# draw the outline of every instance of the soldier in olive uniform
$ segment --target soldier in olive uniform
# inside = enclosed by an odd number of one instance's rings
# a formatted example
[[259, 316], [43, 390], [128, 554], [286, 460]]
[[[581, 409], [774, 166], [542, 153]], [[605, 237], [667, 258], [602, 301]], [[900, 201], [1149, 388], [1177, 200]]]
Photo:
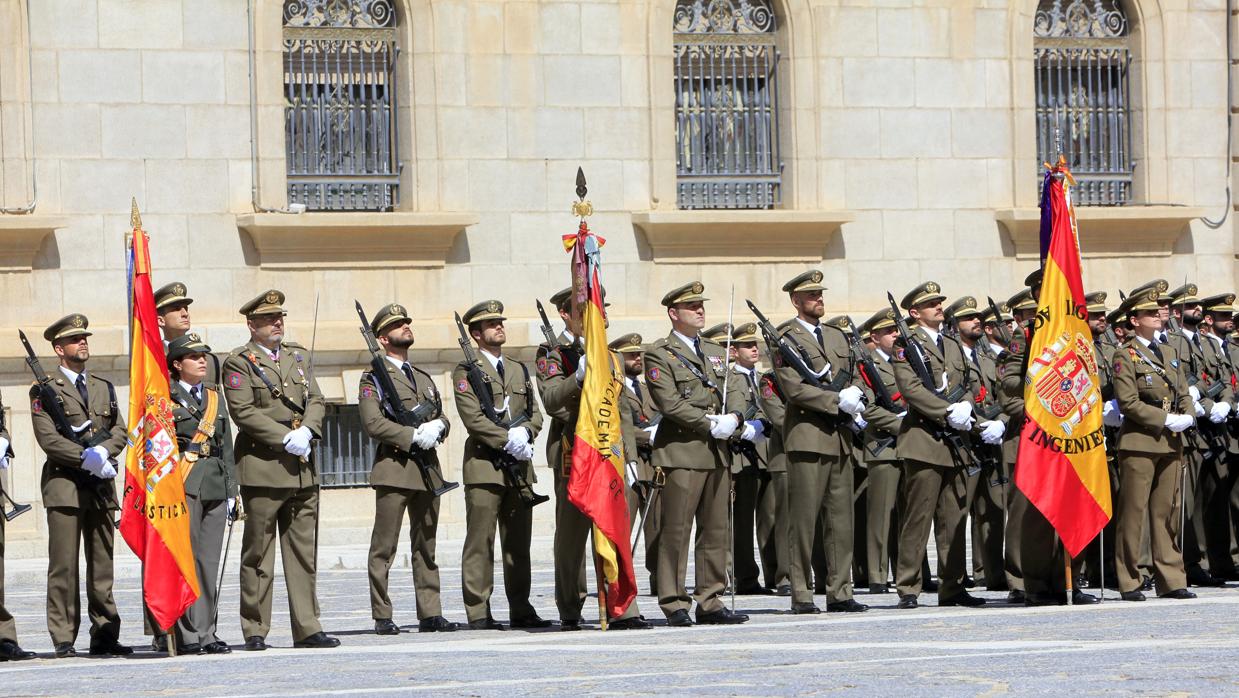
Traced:
[[[516, 460], [526, 482], [536, 482], [531, 462], [533, 455], [532, 444], [542, 426], [543, 418], [534, 398], [532, 381], [526, 365], [503, 357], [502, 347], [506, 340], [502, 302], [491, 300], [475, 304], [462, 317], [480, 351], [475, 367], [462, 362], [452, 372], [457, 411], [467, 431], [463, 469], [467, 530], [462, 555], [462, 584], [467, 617], [471, 629], [505, 629], [491, 616], [490, 597], [493, 591], [495, 530], [498, 525], [502, 550], [505, 588], [513, 628], [548, 628], [552, 623], [539, 617], [529, 600], [531, 584], [530, 557], [532, 510], [523, 503], [518, 483], [508, 481], [496, 463], [504, 452]], [[476, 395], [469, 379], [470, 369], [480, 371], [487, 395]], [[502, 423], [497, 423], [488, 416], [482, 401], [490, 407]], [[518, 426], [506, 426], [519, 419]]]
[[[30, 391], [32, 422], [37, 443], [47, 456], [41, 478], [43, 502], [47, 512], [49, 552], [47, 622], [57, 657], [75, 656], [74, 644], [80, 624], [78, 556], [84, 544], [87, 563], [87, 594], [91, 628], [90, 655], [128, 655], [133, 650], [119, 643], [120, 619], [113, 597], [113, 550], [115, 527], [113, 512], [119, 508], [113, 483], [117, 473], [117, 460], [126, 445], [126, 425], [118, 407], [114, 385], [86, 370], [90, 355], [86, 316], [72, 313], [47, 328], [44, 333], [60, 361], [51, 377], [51, 389], [77, 439], [64, 436], [43, 406], [37, 385]], [[96, 445], [85, 447], [92, 440], [99, 440]]]
[[[640, 334], [629, 333], [611, 342], [608, 348], [621, 355], [625, 374], [624, 408], [634, 429], [638, 470], [635, 477], [636, 506], [629, 509], [632, 526], [641, 525], [644, 539], [645, 565], [650, 578], [650, 595], [656, 595], [657, 548], [661, 518], [661, 502], [660, 491], [665, 483], [665, 472], [654, 468], [652, 461], [653, 443], [661, 418], [641, 378], [644, 373], [644, 354], [643, 339]], [[638, 511], [645, 511], [644, 520], [638, 521]]]
[[236, 512], [237, 486], [234, 467], [233, 442], [226, 403], [215, 388], [207, 384], [210, 348], [195, 334], [185, 334], [168, 343], [167, 360], [171, 376], [170, 394], [177, 407], [173, 409], [179, 450], [189, 471], [184, 483], [186, 503], [190, 518], [190, 536], [200, 588], [199, 598], [176, 623], [177, 654], [207, 653], [224, 655], [232, 650], [217, 635], [218, 600], [216, 584], [226, 520]]
[[[191, 328], [191, 320], [189, 307], [194, 301], [188, 294], [186, 285], [181, 282], [172, 282], [160, 288], [154, 292], [158, 324], [163, 334], [165, 351], [169, 342], [187, 334]], [[208, 353], [209, 371], [206, 379], [208, 386], [218, 388], [220, 383], [222, 372], [220, 361], [214, 353]]]
[[1206, 518], [1209, 539], [1217, 542], [1209, 549], [1209, 565], [1212, 576], [1229, 581], [1239, 580], [1233, 555], [1238, 553], [1232, 522], [1239, 522], [1239, 518], [1232, 510], [1232, 499], [1235, 493], [1236, 469], [1235, 464], [1239, 457], [1239, 439], [1235, 438], [1234, 426], [1235, 398], [1239, 391], [1239, 371], [1230, 350], [1232, 344], [1225, 338], [1233, 331], [1234, 293], [1222, 293], [1202, 299], [1206, 317], [1200, 326], [1201, 335], [1210, 341], [1204, 342], [1206, 353], [1215, 356], [1221, 370], [1221, 380], [1231, 389], [1230, 418], [1220, 424], [1228, 447], [1219, 471], [1223, 475], [1214, 499], [1210, 501]]
[[1184, 364], [1173, 348], [1156, 341], [1155, 336], [1163, 327], [1158, 305], [1159, 292], [1155, 288], [1130, 295], [1125, 303], [1135, 335], [1116, 354], [1113, 377], [1115, 392], [1124, 419], [1118, 439], [1122, 486], [1116, 512], [1118, 533], [1117, 571], [1121, 595], [1124, 600], [1143, 601], [1139, 568], [1141, 528], [1150, 525], [1155, 586], [1160, 597], [1176, 599], [1195, 598], [1188, 589], [1182, 554], [1177, 543], [1183, 451], [1183, 432], [1194, 426], [1193, 403], [1183, 374]]
[[[4, 607], [4, 568], [5, 518], [0, 515], [0, 661], [16, 661], [34, 658], [37, 654], [22, 649], [17, 643], [16, 627], [12, 614]], [[0, 473], [9, 468], [14, 454], [10, 445], [9, 436], [5, 423], [3, 403], [0, 401]], [[0, 512], [4, 511], [4, 502], [0, 499]]]
[[[1168, 333], [1169, 342], [1182, 361], [1188, 391], [1191, 395], [1198, 428], [1184, 435], [1184, 456], [1187, 463], [1182, 494], [1185, 506], [1186, 525], [1183, 531], [1183, 555], [1189, 583], [1194, 586], [1222, 586], [1225, 580], [1214, 577], [1209, 570], [1210, 549], [1229, 552], [1230, 537], [1227, 524], [1217, 525], [1217, 503], [1226, 464], [1227, 436], [1224, 424], [1230, 410], [1229, 401], [1233, 396], [1228, 385], [1220, 379], [1222, 370], [1218, 354], [1200, 338], [1200, 327], [1204, 319], [1204, 310], [1195, 284], [1188, 283], [1170, 292], [1172, 313], [1179, 325]], [[1210, 531], [1223, 533], [1221, 540], [1210, 540]], [[1224, 505], [1221, 509], [1228, 523], [1229, 516]]]
[[[444, 480], [436, 449], [449, 433], [449, 422], [442, 411], [442, 400], [431, 375], [409, 362], [409, 350], [414, 341], [410, 318], [402, 305], [392, 303], [380, 309], [369, 324], [385, 356], [384, 368], [396, 395], [386, 396], [370, 370], [361, 375], [359, 387], [359, 413], [365, 433], [378, 444], [369, 482], [375, 493], [375, 521], [370, 544], [368, 566], [371, 606], [377, 635], [399, 635], [400, 628], [393, 620], [393, 607], [388, 593], [389, 575], [407, 512], [411, 547], [411, 565], [416, 594], [416, 609], [420, 632], [454, 631], [458, 626], [442, 617], [439, 570], [435, 557], [440, 501], [434, 490]], [[400, 423], [388, 402], [398, 400], [405, 411], [428, 410], [421, 424], [415, 427]], [[423, 476], [423, 467], [432, 481]]]
[[959, 342], [969, 373], [966, 384], [972, 390], [975, 400], [973, 408], [977, 416], [974, 450], [982, 460], [982, 471], [968, 480], [970, 489], [969, 506], [972, 524], [973, 569], [978, 583], [984, 583], [989, 591], [1007, 591], [1008, 587], [1005, 573], [1003, 549], [1005, 522], [1005, 501], [1009, 481], [1006, 475], [1002, 448], [1009, 416], [1002, 412], [997, 393], [997, 358], [991, 353], [982, 328], [982, 314], [975, 297], [963, 296], [950, 305], [946, 313], [957, 329]]
[[859, 331], [871, 337], [874, 345], [870, 354], [886, 392], [892, 399], [894, 409], [875, 403], [876, 410], [867, 413], [866, 437], [874, 443], [890, 441], [875, 453], [866, 448], [867, 477], [865, 543], [870, 593], [888, 593], [891, 568], [896, 557], [899, 520], [897, 505], [902, 466], [895, 449], [906, 406], [896, 383], [892, 362], [898, 334], [893, 310], [887, 308], [876, 313], [864, 322]]
[[[973, 409], [975, 396], [969, 390], [956, 390], [965, 384], [967, 374], [966, 359], [957, 340], [943, 336], [943, 296], [938, 285], [933, 281], [921, 284], [905, 295], [900, 304], [915, 322], [910, 345], [897, 350], [894, 363], [896, 382], [909, 408], [900, 428], [897, 453], [904, 462], [903, 508], [896, 575], [900, 608], [916, 608], [922, 587], [922, 566], [932, 523], [935, 532], [938, 556], [939, 606], [980, 606], [986, 601], [968, 594], [963, 585], [966, 574], [965, 527], [967, 512], [967, 467], [972, 464], [968, 448], [976, 418]], [[905, 354], [915, 351], [925, 362], [934, 378], [941, 376], [943, 381], [935, 390], [925, 385], [909, 364]], [[952, 429], [964, 447], [954, 450], [941, 435]], [[954, 403], [942, 397], [953, 392], [961, 393]]]
[[824, 313], [822, 272], [815, 270], [798, 275], [783, 286], [798, 314], [780, 330], [811, 372], [818, 374], [821, 387], [810, 384], [780, 356], [776, 361], [779, 384], [787, 398], [783, 437], [787, 459], [791, 560], [789, 568], [793, 613], [818, 613], [809, 581], [816, 525], [823, 520], [827, 573], [825, 581], [828, 612], [862, 612], [869, 608], [852, 598], [854, 462], [855, 434], [865, 427], [866, 393], [842, 329], [820, 322]]
[[319, 496], [318, 474], [312, 452], [312, 441], [320, 437], [326, 406], [315, 379], [308, 373], [310, 356], [302, 345], [284, 340], [284, 293], [269, 289], [241, 307], [250, 335], [250, 342], [233, 350], [224, 363], [224, 392], [231, 416], [238, 428], [235, 444], [237, 479], [247, 520], [242, 543], [240, 579], [242, 627], [246, 650], [259, 651], [269, 648], [264, 639], [270, 630], [275, 538], [279, 537], [295, 648], [322, 648], [339, 646], [339, 640], [322, 632], [316, 589], [317, 539]]
[[[687, 627], [694, 624], [688, 612], [696, 600], [696, 620], [703, 624], [733, 624], [746, 622], [749, 616], [735, 613], [724, 606], [721, 598], [727, 584], [729, 471], [731, 459], [727, 441], [737, 430], [748, 431], [740, 418], [744, 409], [743, 388], [737, 376], [727, 374], [725, 348], [699, 335], [705, 324], [704, 285], [695, 281], [668, 292], [661, 300], [673, 327], [667, 337], [657, 340], [645, 355], [647, 385], [654, 403], [663, 417], [654, 438], [653, 465], [666, 473], [666, 484], [660, 496], [663, 520], [658, 546], [657, 591], [661, 607], [671, 627]], [[690, 534], [695, 522], [695, 592], [691, 597], [685, 588], [690, 540]], [[725, 406], [723, 402], [724, 381], [729, 381]]]

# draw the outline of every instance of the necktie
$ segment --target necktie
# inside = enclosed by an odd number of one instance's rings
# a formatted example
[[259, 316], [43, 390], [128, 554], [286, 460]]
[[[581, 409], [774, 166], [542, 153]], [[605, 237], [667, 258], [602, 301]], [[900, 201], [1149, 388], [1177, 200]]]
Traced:
[[818, 343], [820, 347], [824, 350], [824, 340], [822, 330], [820, 325], [814, 328], [814, 333], [816, 337]]
[[80, 374], [75, 381], [75, 385], [78, 392], [84, 405], [89, 407], [89, 397], [84, 376]]
[[945, 356], [944, 345], [943, 339], [941, 334], [939, 334], [936, 339], [936, 345], [941, 355]]
[[1156, 339], [1150, 343], [1150, 348], [1157, 359], [1159, 363], [1164, 361], [1162, 353], [1159, 346], [1160, 342], [1159, 343]]
[[[401, 369], [403, 373], [408, 380], [411, 385], [415, 385], [415, 381], [411, 367], [409, 363], [406, 362], [402, 364]], [[500, 373], [502, 376], [502, 369], [500, 369]]]
[[501, 358], [496, 364], [496, 369], [500, 378], [505, 379], [506, 377], [505, 372], [504, 363]]
[[191, 391], [191, 395], [198, 404], [201, 405], [203, 401], [202, 390], [201, 385], [193, 387]]
[[643, 398], [642, 391], [640, 386], [640, 382], [634, 379], [632, 385], [633, 391], [636, 396], [638, 403], [643, 403]]
[[706, 364], [706, 360], [702, 351], [699, 337], [695, 337], [693, 342], [694, 350], [702, 365], [705, 366]]

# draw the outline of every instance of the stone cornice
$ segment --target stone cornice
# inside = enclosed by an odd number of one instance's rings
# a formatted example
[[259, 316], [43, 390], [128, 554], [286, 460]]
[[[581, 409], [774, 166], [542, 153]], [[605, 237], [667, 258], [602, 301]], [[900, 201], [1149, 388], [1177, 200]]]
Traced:
[[64, 217], [39, 215], [0, 215], [0, 272], [28, 272], [32, 270], [34, 259], [44, 240], [57, 229], [68, 225], [68, 219]]
[[260, 265], [268, 268], [442, 267], [458, 233], [479, 221], [475, 214], [447, 212], [421, 213], [400, 212], [380, 213], [341, 213], [292, 214], [270, 213], [252, 213], [237, 215], [237, 227], [248, 233], [260, 257]]
[[[1116, 207], [1077, 207], [1076, 211], [1082, 257], [1131, 257], [1170, 256], [1178, 240], [1188, 228], [1191, 221], [1203, 215], [1204, 209], [1197, 207], [1161, 205], [1155, 206], [1133, 206]], [[995, 214], [995, 218], [1007, 232], [1015, 249], [1015, 257], [1022, 259], [1037, 259], [1040, 254], [1040, 208], [999, 209]]]
[[820, 261], [824, 256], [827, 245], [843, 224], [855, 218], [849, 211], [743, 210], [654, 210], [632, 213], [632, 225], [644, 234], [653, 254], [653, 261], [666, 263]]

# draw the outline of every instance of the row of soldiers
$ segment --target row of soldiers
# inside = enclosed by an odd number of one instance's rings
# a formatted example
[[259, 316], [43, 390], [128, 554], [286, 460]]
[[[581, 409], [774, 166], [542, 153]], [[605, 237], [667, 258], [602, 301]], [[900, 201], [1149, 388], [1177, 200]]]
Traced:
[[[924, 282], [855, 329], [847, 317], [825, 319], [823, 273], [809, 270], [783, 285], [795, 315], [776, 329], [765, 322], [706, 327], [704, 286], [691, 282], [663, 296], [671, 332], [651, 344], [630, 333], [610, 343], [624, 368], [626, 481], [631, 520], [643, 536], [651, 590], [671, 627], [746, 622], [723, 603], [724, 592], [788, 595], [794, 613], [819, 613], [813, 594], [825, 593], [827, 612], [863, 612], [869, 607], [853, 599], [854, 581], [874, 593], [888, 593], [892, 574], [900, 608], [916, 608], [921, 590], [937, 590], [940, 606], [977, 606], [971, 576], [1014, 601], [1037, 605], [1067, 601], [1062, 554], [1045, 519], [1012, 484], [1020, 437], [1029, 336], [1035, 332], [1039, 271], [1000, 309], [963, 296], [950, 304], [935, 282]], [[267, 649], [276, 538], [280, 539], [295, 647], [338, 646], [319, 624], [316, 579], [319, 491], [316, 448], [326, 410], [305, 348], [284, 338], [284, 294], [271, 289], [241, 307], [251, 338], [221, 362], [191, 329], [187, 288], [177, 281], [155, 292], [166, 344], [179, 446], [193, 467], [185, 490], [202, 596], [176, 625], [173, 639], [181, 653], [231, 651], [216, 633], [220, 554], [225, 525], [245, 515], [240, 576], [242, 631], [247, 651]], [[1225, 466], [1239, 447], [1228, 425], [1235, 395], [1239, 345], [1226, 340], [1233, 327], [1233, 294], [1198, 299], [1191, 284], [1170, 294], [1161, 280], [1136, 289], [1111, 313], [1104, 293], [1089, 294], [1087, 309], [1100, 375], [1116, 509], [1112, 535], [1072, 565], [1078, 575], [1116, 578], [1124, 599], [1139, 600], [1152, 584], [1167, 598], [1191, 598], [1186, 587], [1235, 578], [1235, 479]], [[454, 368], [451, 381], [457, 413], [467, 432], [463, 469], [467, 532], [461, 561], [468, 628], [504, 629], [491, 613], [495, 532], [499, 531], [511, 627], [549, 627], [529, 602], [533, 487], [533, 444], [545, 422], [555, 504], [555, 598], [561, 629], [582, 629], [589, 520], [567, 500], [571, 452], [585, 366], [567, 288], [552, 298], [566, 329], [538, 348], [535, 371], [502, 353], [507, 340], [502, 302], [476, 303], [461, 320], [478, 355]], [[127, 433], [112, 384], [89, 370], [89, 322], [73, 313], [45, 330], [60, 365], [48, 378], [58, 409], [47, 410], [37, 385], [30, 394], [34, 433], [47, 458], [41, 480], [49, 531], [47, 618], [56, 656], [72, 656], [80, 622], [77, 556], [85, 545], [92, 655], [128, 654], [112, 594], [115, 476]], [[400, 634], [388, 592], [388, 573], [407, 517], [420, 632], [457, 630], [442, 614], [435, 548], [443, 474], [436, 452], [451, 428], [433, 378], [410, 361], [411, 319], [399, 303], [382, 307], [369, 324], [383, 358], [361, 377], [359, 407], [364, 429], [378, 444], [370, 479], [377, 503], [369, 563], [372, 614], [378, 634]], [[18, 647], [11, 618], [0, 606], [0, 660], [34, 656]], [[608, 626], [617, 629], [649, 628], [635, 601]], [[966, 568], [965, 530], [971, 514], [974, 545], [972, 576]], [[938, 554], [937, 583], [926, 562], [931, 526]], [[0, 469], [13, 457], [6, 433], [0, 431]], [[147, 620], [157, 650], [170, 641]], [[930, 379], [916, 373], [909, 351], [926, 364]], [[690, 549], [696, 571], [691, 595], [686, 580]], [[763, 339], [772, 369], [759, 369]], [[1190, 510], [1179, 541], [1181, 501]], [[1095, 602], [1075, 585], [1075, 603]], [[62, 412], [71, 434], [54, 422]]]

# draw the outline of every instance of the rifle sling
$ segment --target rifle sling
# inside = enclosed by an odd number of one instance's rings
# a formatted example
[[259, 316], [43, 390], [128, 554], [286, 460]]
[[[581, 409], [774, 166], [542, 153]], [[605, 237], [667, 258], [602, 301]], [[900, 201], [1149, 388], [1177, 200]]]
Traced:
[[[253, 373], [255, 373], [270, 392], [272, 396], [278, 400], [296, 414], [301, 415], [305, 415], [305, 407], [297, 405], [282, 391], [270, 381], [265, 372], [259, 364], [256, 356], [251, 352], [245, 352], [244, 356]], [[308, 386], [307, 388], [307, 399], [308, 397]]]

